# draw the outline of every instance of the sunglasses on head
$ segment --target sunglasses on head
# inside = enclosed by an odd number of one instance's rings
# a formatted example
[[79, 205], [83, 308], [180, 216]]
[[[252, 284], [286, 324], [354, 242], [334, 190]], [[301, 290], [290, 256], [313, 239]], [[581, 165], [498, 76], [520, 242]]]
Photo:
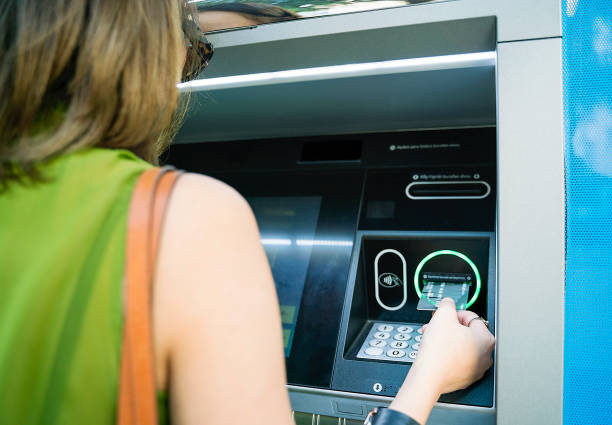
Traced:
[[206, 38], [203, 33], [199, 28], [195, 28], [195, 24], [187, 31], [184, 30], [187, 53], [182, 79], [183, 82], [192, 80], [197, 78], [208, 65], [213, 55], [214, 51], [213, 45]]

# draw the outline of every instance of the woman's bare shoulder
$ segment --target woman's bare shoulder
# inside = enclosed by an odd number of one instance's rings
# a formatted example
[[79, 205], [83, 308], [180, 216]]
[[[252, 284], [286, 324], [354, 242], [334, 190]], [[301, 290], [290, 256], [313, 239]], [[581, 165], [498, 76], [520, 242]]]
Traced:
[[267, 269], [267, 262], [260, 245], [258, 228], [253, 214], [246, 200], [235, 190], [226, 184], [210, 177], [194, 174], [186, 174], [179, 178], [170, 200], [163, 228], [159, 254], [157, 276], [164, 292], [164, 281], [172, 282], [173, 288], [181, 287], [193, 290], [189, 285], [197, 285], [200, 289], [205, 286], [208, 292], [218, 290], [211, 279], [231, 272], [231, 270], [220, 270], [223, 265], [235, 265], [232, 269], [241, 265]]
[[259, 232], [254, 216], [248, 203], [238, 192], [228, 185], [216, 179], [207, 176], [195, 174], [185, 174], [179, 178], [171, 196], [162, 232], [159, 263], [167, 266], [160, 275], [175, 274], [174, 278], [185, 278], [184, 274], [189, 272], [182, 267], [172, 267], [172, 265], [185, 265], [189, 261], [197, 258], [197, 263], [208, 262], [215, 264], [220, 260], [216, 257], [231, 255], [234, 250], [255, 249], [259, 248]]
[[[274, 284], [253, 214], [247, 202], [234, 189], [212, 178], [196, 175], [186, 175], [180, 178], [171, 199], [162, 235], [156, 274], [154, 310], [158, 383], [162, 388], [171, 387], [173, 414], [178, 414], [176, 423], [186, 424], [207, 422], [213, 424], [230, 423], [234, 417], [244, 418], [246, 423], [263, 424], [269, 419], [257, 412], [277, 411], [278, 418], [270, 423], [287, 424], [290, 413], [285, 386], [280, 315]], [[241, 392], [241, 408], [215, 409], [233, 398], [239, 382], [248, 389]], [[233, 348], [238, 337], [242, 346], [249, 347], [248, 353]], [[262, 403], [271, 407], [261, 410]], [[167, 370], [173, 371], [169, 380]]]
[[245, 199], [232, 187], [212, 177], [198, 174], [186, 173], [178, 179], [171, 198], [167, 218], [168, 222], [178, 219], [180, 223], [190, 218], [194, 218], [197, 223], [191, 223], [203, 228], [212, 223], [201, 218], [230, 215], [249, 221], [253, 219], [251, 211]]

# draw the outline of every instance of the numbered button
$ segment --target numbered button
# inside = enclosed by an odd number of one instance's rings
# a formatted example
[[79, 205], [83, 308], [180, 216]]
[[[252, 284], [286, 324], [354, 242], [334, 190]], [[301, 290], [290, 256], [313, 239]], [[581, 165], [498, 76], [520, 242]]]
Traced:
[[373, 338], [385, 340], [389, 338], [390, 337], [390, 333], [386, 332], [376, 332], [373, 336], [375, 337]]
[[411, 337], [409, 334], [399, 333], [395, 335], [394, 338], [397, 341], [406, 341], [410, 339]]
[[390, 343], [390, 347], [393, 348], [398, 349], [402, 349], [408, 347], [408, 343], [404, 341], [394, 341]]
[[412, 345], [412, 349], [415, 350], [419, 350], [420, 346], [420, 343], [416, 343]]
[[386, 341], [378, 339], [374, 339], [369, 341], [369, 345], [373, 347], [383, 347], [387, 345]]
[[417, 355], [417, 351], [411, 351], [408, 355], [409, 358], [414, 360], [415, 358], [416, 360]]
[[417, 333], [422, 335], [423, 333], [423, 329], [422, 327], [418, 329], [417, 332]]
[[404, 356], [405, 356], [406, 352], [400, 349], [393, 349], [386, 352], [387, 356], [395, 358], [400, 358]]
[[365, 352], [366, 354], [372, 356], [377, 356], [382, 354], [384, 349], [375, 347], [370, 347], [365, 350]]
[[410, 333], [414, 331], [414, 328], [413, 328], [409, 326], [401, 326], [399, 327], [398, 327], [397, 331], [401, 333]]
[[380, 324], [377, 328], [378, 331], [385, 332], [391, 332], [394, 328], [393, 326], [385, 324], [381, 325]]
[[417, 335], [415, 338], [416, 343], [417, 342], [420, 342], [422, 338], [422, 337], [421, 335]]

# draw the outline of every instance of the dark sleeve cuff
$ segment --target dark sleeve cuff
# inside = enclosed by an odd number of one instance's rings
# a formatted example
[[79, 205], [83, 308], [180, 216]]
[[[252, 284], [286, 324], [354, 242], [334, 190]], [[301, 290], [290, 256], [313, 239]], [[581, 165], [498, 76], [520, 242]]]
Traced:
[[372, 415], [369, 423], [366, 419], [366, 425], [420, 425], [419, 423], [407, 415], [395, 410], [387, 408], [378, 408], [376, 413]]

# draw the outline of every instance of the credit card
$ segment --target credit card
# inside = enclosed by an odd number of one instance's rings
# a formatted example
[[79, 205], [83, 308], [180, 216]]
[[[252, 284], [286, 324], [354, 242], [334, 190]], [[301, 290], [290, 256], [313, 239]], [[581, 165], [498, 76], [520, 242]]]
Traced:
[[417, 310], [423, 310], [432, 311], [437, 309], [441, 300], [448, 297], [454, 300], [457, 310], [465, 310], [468, 301], [469, 291], [471, 284], [471, 276], [467, 274], [445, 273], [435, 273], [423, 272], [423, 284], [422, 295], [417, 306]]

